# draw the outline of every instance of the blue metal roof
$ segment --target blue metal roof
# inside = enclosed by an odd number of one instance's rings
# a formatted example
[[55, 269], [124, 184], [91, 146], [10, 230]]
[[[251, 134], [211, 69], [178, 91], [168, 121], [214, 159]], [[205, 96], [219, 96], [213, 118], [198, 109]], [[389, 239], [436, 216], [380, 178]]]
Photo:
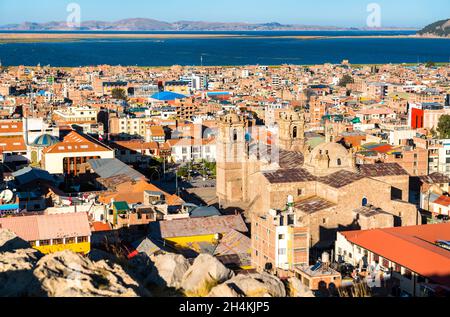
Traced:
[[183, 99], [187, 97], [187, 96], [184, 95], [171, 92], [167, 92], [163, 91], [165, 92], [160, 92], [155, 94], [150, 97], [161, 101], [170, 101], [178, 99]]
[[43, 134], [35, 139], [35, 140], [32, 144], [32, 146], [47, 147], [56, 144], [60, 142], [58, 138], [54, 136], [47, 134]]
[[19, 204], [9, 204], [5, 205], [0, 205], [0, 211], [16, 210], [19, 209]]

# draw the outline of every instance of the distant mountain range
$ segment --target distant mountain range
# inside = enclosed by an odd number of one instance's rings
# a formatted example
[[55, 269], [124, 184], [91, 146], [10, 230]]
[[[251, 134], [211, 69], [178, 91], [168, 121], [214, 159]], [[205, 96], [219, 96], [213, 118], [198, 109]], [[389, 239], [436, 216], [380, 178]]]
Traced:
[[442, 20], [431, 24], [427, 26], [423, 29], [418, 32], [419, 35], [426, 36], [435, 36], [446, 37], [450, 37], [450, 19], [445, 19], [447, 20]]
[[[256, 24], [244, 23], [231, 23], [213, 22], [191, 21], [181, 21], [172, 23], [144, 18], [135, 18], [131, 19], [125, 19], [113, 22], [97, 21], [86, 21], [82, 22], [80, 28], [75, 29], [68, 26], [66, 22], [55, 22], [41, 23], [27, 22], [19, 24], [12, 24], [0, 26], [0, 30], [17, 31], [294, 31], [317, 30], [325, 31], [326, 30], [334, 31], [343, 30], [375, 30], [368, 28], [348, 28], [329, 26], [299, 25], [293, 24], [283, 24], [276, 22]], [[383, 30], [404, 30], [409, 29], [414, 30], [414, 28], [383, 28]]]

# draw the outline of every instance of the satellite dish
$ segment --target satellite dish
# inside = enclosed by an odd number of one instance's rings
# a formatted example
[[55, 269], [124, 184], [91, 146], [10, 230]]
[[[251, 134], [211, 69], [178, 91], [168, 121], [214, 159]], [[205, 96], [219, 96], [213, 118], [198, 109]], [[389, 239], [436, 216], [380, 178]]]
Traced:
[[11, 190], [7, 189], [0, 193], [0, 199], [4, 201], [6, 203], [8, 203], [12, 201], [14, 197], [14, 193]]

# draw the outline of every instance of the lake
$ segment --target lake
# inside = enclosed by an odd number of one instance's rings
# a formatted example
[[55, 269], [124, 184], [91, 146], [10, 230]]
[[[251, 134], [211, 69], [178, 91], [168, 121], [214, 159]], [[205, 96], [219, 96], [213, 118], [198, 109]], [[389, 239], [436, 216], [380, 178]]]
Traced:
[[[243, 37], [220, 38], [168, 39], [88, 39], [60, 42], [10, 43], [0, 44], [0, 59], [3, 65], [24, 65], [33, 66], [39, 64], [44, 65], [73, 67], [104, 64], [117, 65], [157, 66], [184, 65], [200, 65], [202, 55], [205, 66], [223, 65], [241, 65], [262, 64], [266, 65], [339, 63], [346, 58], [353, 64], [412, 63], [433, 61], [438, 62], [450, 62], [450, 39], [395, 38], [341, 38], [341, 36], [394, 35], [408, 35], [416, 33], [412, 31], [304, 31], [301, 32], [111, 32], [109, 33], [138, 34], [223, 34], [238, 35]], [[328, 38], [315, 39], [276, 38], [278, 36], [305, 36], [328, 36]], [[83, 33], [107, 33], [105, 32], [79, 32]]]

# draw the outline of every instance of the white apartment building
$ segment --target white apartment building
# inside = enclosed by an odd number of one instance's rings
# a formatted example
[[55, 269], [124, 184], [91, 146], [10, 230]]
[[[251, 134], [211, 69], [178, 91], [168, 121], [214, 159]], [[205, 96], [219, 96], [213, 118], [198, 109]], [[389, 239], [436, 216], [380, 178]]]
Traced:
[[187, 139], [173, 139], [166, 142], [171, 147], [171, 157], [174, 163], [179, 163], [196, 161], [205, 160], [211, 162], [216, 161], [216, 143], [215, 139], [203, 139], [199, 140]]

